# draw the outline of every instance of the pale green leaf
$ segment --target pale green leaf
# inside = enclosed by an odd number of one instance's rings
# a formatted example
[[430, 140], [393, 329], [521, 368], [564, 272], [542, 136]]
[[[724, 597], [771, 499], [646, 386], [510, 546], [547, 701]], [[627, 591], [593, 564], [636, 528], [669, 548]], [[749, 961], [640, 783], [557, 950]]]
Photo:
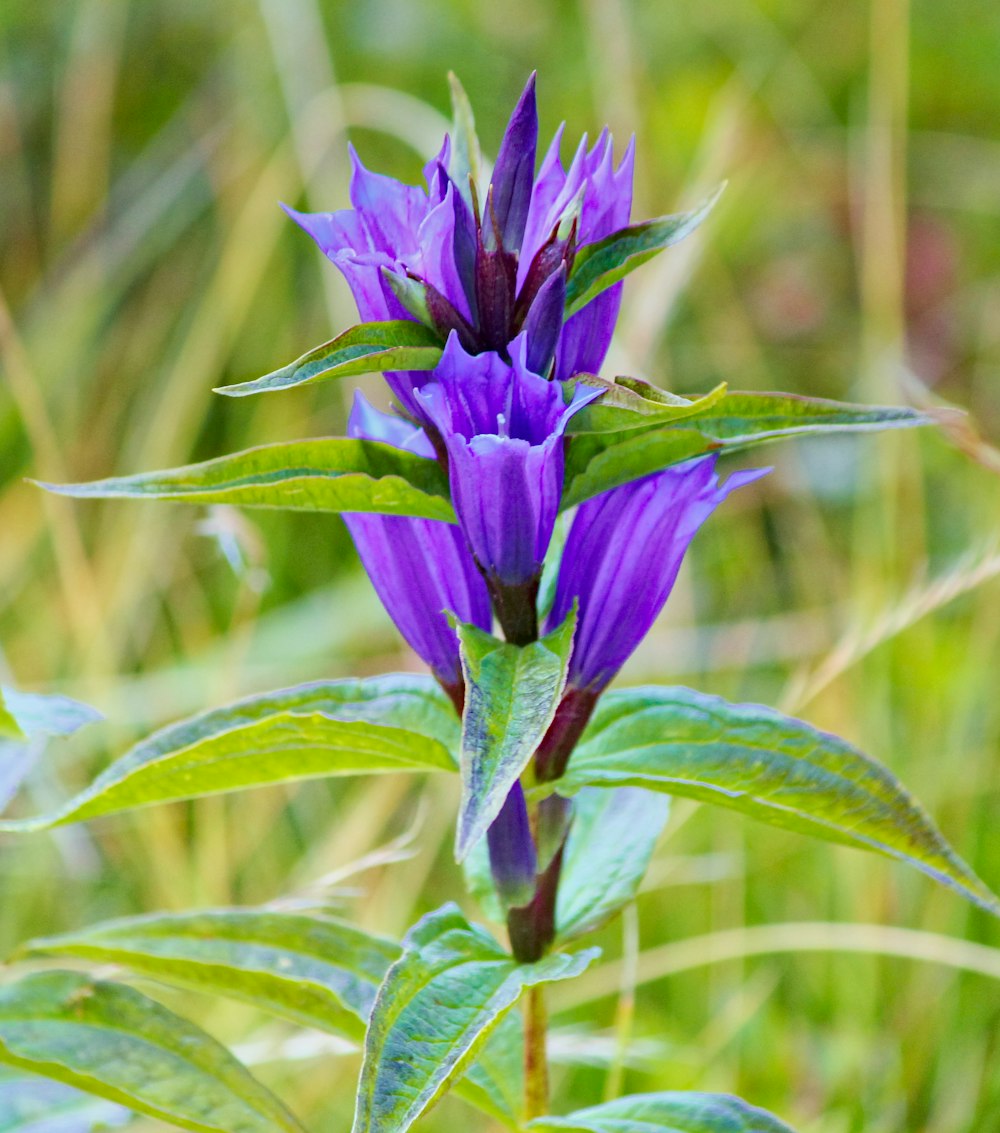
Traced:
[[566, 301], [566, 317], [573, 315], [598, 295], [665, 249], [681, 241], [703, 222], [717, 202], [724, 188], [720, 186], [712, 196], [692, 211], [659, 217], [618, 230], [601, 240], [581, 247], [577, 253], [567, 282]]
[[462, 797], [456, 839], [456, 858], [462, 862], [498, 815], [511, 788], [523, 772], [552, 721], [565, 684], [576, 614], [572, 612], [562, 625], [542, 639], [523, 647], [504, 643], [471, 625], [458, 625], [466, 693], [461, 746]]
[[866, 406], [784, 394], [729, 392], [706, 408], [675, 426], [574, 436], [569, 443], [562, 508], [568, 508], [605, 491], [683, 461], [712, 453], [743, 451], [787, 437], [835, 432], [863, 432], [930, 424], [928, 417], [907, 407]]
[[656, 792], [631, 788], [615, 790], [581, 790], [573, 801], [573, 815], [563, 859], [562, 873], [557, 898], [557, 940], [569, 940], [596, 929], [635, 897], [669, 813], [669, 798]]
[[793, 1133], [790, 1127], [770, 1114], [730, 1095], [680, 1092], [664, 1092], [627, 1096], [610, 1102], [580, 1110], [565, 1117], [543, 1117], [530, 1122], [526, 1128], [536, 1133]]
[[263, 1010], [318, 1029], [360, 1040], [378, 987], [391, 963], [399, 957], [399, 945], [328, 916], [263, 909], [215, 909], [196, 912], [145, 915], [106, 922], [77, 932], [33, 940], [21, 950], [29, 955], [58, 955], [121, 965], [147, 977], [245, 1001]]
[[21, 831], [38, 830], [164, 802], [315, 777], [406, 771], [455, 770], [453, 753], [458, 747], [458, 722], [448, 700], [429, 676], [393, 674], [369, 679], [317, 682], [251, 697], [167, 727], [144, 740], [106, 769], [91, 786], [49, 815], [0, 822], [0, 830]]
[[606, 693], [557, 787], [564, 794], [589, 786], [611, 787], [636, 786], [726, 806], [777, 826], [892, 857], [913, 866], [954, 889], [985, 910], [1000, 916], [1000, 902], [949, 846], [921, 807], [887, 769], [835, 736], [761, 705], [732, 703], [687, 689], [647, 687]]
[[193, 1024], [130, 988], [72, 972], [48, 971], [32, 974], [0, 988], [0, 1062], [59, 1081], [182, 1128], [209, 1133], [301, 1133], [302, 1127], [292, 1114], [219, 1043]]
[[88, 1133], [119, 1128], [131, 1122], [135, 1116], [122, 1106], [97, 1098], [55, 1081], [35, 1076], [12, 1075], [0, 1074], [0, 1133]]
[[553, 954], [534, 964], [518, 965], [486, 931], [467, 922], [455, 905], [447, 905], [423, 918], [408, 934], [401, 959], [394, 964], [379, 991], [368, 1028], [353, 1133], [402, 1133], [446, 1091], [454, 1079], [464, 1072], [486, 1040], [527, 987], [577, 976], [599, 952], [594, 949], [574, 955]]
[[[39, 735], [68, 736], [86, 725], [103, 719], [100, 712], [80, 702], [61, 695], [29, 693], [17, 691], [3, 686], [0, 690], [0, 735], [29, 739]], [[11, 724], [15, 730], [10, 732]]]
[[453, 115], [452, 128], [449, 134], [451, 145], [448, 173], [455, 184], [471, 206], [470, 178], [477, 185], [481, 183], [482, 167], [482, 156], [471, 103], [459, 79], [452, 71], [448, 75]]
[[442, 355], [442, 345], [437, 335], [422, 324], [410, 320], [364, 323], [351, 328], [332, 340], [313, 349], [295, 361], [278, 370], [251, 381], [217, 388], [215, 392], [229, 396], [239, 397], [309, 384], [314, 382], [355, 376], [368, 373], [398, 370], [432, 370]]
[[436, 461], [379, 442], [350, 438], [322, 438], [266, 445], [185, 467], [76, 484], [42, 486], [55, 493], [78, 498], [119, 498], [171, 500], [199, 504], [225, 504], [309, 511], [370, 512], [454, 521], [445, 474]]
[[578, 383], [603, 390], [602, 396], [575, 413], [567, 427], [567, 434], [572, 435], [595, 433], [622, 433], [680, 421], [703, 413], [718, 403], [726, 395], [726, 384], [722, 383], [703, 396], [691, 399], [670, 393], [639, 379], [619, 376], [612, 382], [593, 375], [578, 375], [563, 385], [571, 392]]
[[520, 1011], [511, 1011], [505, 1015], [489, 1036], [465, 1075], [454, 1082], [451, 1088], [453, 1094], [511, 1128], [519, 1130], [523, 1105], [524, 1089], [524, 1028]]

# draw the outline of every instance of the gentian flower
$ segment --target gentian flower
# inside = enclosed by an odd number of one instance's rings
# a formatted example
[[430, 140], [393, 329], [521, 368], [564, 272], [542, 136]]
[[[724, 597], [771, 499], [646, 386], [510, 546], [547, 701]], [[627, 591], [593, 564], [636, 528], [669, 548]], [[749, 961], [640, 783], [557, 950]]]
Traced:
[[524, 335], [511, 344], [511, 364], [495, 353], [468, 355], [453, 332], [430, 382], [418, 394], [447, 454], [452, 501], [470, 550], [488, 584], [498, 617], [509, 639], [522, 645], [536, 636], [535, 598], [543, 562], [552, 534], [563, 486], [564, 460], [563, 433], [571, 416], [601, 392], [580, 384], [567, 406], [561, 386], [530, 371], [527, 364], [528, 342]]
[[491, 871], [498, 895], [506, 907], [524, 906], [530, 901], [534, 893], [536, 879], [537, 857], [523, 790], [519, 782], [515, 782], [498, 816], [487, 831], [487, 838]]
[[[447, 618], [447, 612], [488, 632], [492, 624], [490, 599], [484, 582], [468, 550], [460, 528], [452, 524], [423, 518], [366, 514], [344, 514], [344, 518], [364, 566], [382, 602], [408, 644], [428, 664], [461, 713], [464, 694], [457, 635]], [[349, 436], [379, 441], [429, 457], [435, 454], [422, 430], [399, 418], [378, 412], [357, 392], [349, 421]]]
[[[535, 177], [538, 126], [534, 79], [532, 75], [507, 125], [489, 186], [466, 183], [447, 136], [439, 155], [425, 167], [426, 190], [366, 171], [352, 149], [351, 210], [310, 214], [287, 210], [345, 275], [364, 322], [417, 317], [435, 327], [444, 339], [453, 331], [468, 353], [496, 352], [507, 358], [509, 345], [522, 331], [527, 331], [533, 371], [562, 380], [578, 372], [597, 372], [608, 349], [620, 300], [621, 284], [608, 289], [564, 323], [565, 280], [579, 248], [607, 236], [628, 223], [632, 194], [633, 144], [615, 167], [610, 136], [605, 130], [591, 150], [583, 140], [568, 170], [563, 168], [559, 154], [563, 131], [560, 127]], [[386, 374], [392, 390], [408, 413], [420, 415], [412, 390], [428, 381], [425, 373]]]
[[685, 462], [613, 489], [579, 505], [565, 545], [548, 626], [559, 625], [576, 602], [577, 624], [564, 698], [539, 752], [537, 768], [540, 778], [558, 778], [601, 693], [648, 632], [673, 588], [684, 554], [701, 525], [730, 492], [766, 474], [767, 468], [737, 472], [719, 486], [713, 455]]

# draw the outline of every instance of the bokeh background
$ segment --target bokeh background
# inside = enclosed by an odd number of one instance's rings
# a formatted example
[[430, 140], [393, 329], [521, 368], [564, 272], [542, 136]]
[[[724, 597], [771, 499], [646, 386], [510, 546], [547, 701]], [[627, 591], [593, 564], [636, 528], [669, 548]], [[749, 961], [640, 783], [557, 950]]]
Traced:
[[[543, 136], [566, 119], [570, 142], [609, 123], [620, 146], [637, 134], [636, 216], [675, 210], [729, 178], [725, 200], [699, 235], [629, 278], [621, 329], [605, 371], [639, 374], [686, 393], [718, 383], [887, 403], [958, 404], [970, 415], [947, 430], [795, 443], [765, 451], [775, 473], [728, 502], [697, 539], [667, 612], [621, 679], [668, 681], [777, 705], [842, 734], [890, 765], [927, 805], [958, 849], [996, 889], [1000, 884], [1000, 581], [1000, 140], [1000, 7], [971, 0], [699, 0], [509, 0], [504, 4], [418, 0], [141, 0], [2, 0], [0, 37], [0, 679], [24, 688], [68, 692], [101, 707], [109, 723], [48, 752], [16, 805], [40, 809], [84, 784], [127, 743], [156, 725], [241, 694], [323, 676], [416, 667], [375, 599], [338, 518], [119, 503], [74, 503], [45, 496], [23, 478], [83, 479], [177, 464], [272, 440], [342, 431], [350, 390], [332, 384], [263, 399], [221, 400], [210, 389], [271, 370], [354, 321], [347, 288], [276, 205], [345, 206], [350, 138], [370, 166], [414, 181], [445, 126], [448, 68], [464, 80], [490, 152], [528, 72], [538, 68]], [[602, 932], [603, 966], [556, 996], [557, 1106], [595, 1102], [615, 1087], [727, 1089], [775, 1110], [805, 1133], [989, 1133], [1000, 1128], [1000, 958], [998, 926], [922, 877], [880, 859], [809, 842], [706, 807], [678, 804], [635, 910]], [[395, 934], [462, 886], [450, 855], [455, 783], [391, 779], [302, 785], [155, 809], [0, 846], [0, 946], [125, 912], [271, 899], [319, 883], [361, 924]], [[292, 1032], [233, 1004], [169, 998], [239, 1049], [314, 1128], [347, 1128], [358, 1057], [288, 1042]], [[450, 1099], [424, 1122], [427, 1130], [486, 1127]]]

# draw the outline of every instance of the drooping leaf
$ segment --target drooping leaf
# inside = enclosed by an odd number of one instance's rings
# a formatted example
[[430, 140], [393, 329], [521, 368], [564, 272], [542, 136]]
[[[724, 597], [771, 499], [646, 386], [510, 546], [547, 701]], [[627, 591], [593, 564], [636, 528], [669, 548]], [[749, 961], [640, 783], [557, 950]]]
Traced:
[[133, 1120], [133, 1113], [121, 1106], [92, 1096], [57, 1082], [40, 1077], [11, 1074], [0, 1076], [0, 1133], [88, 1133], [122, 1127]]
[[499, 813], [508, 794], [524, 770], [553, 719], [565, 683], [576, 616], [572, 613], [561, 626], [540, 640], [523, 647], [503, 642], [471, 625], [458, 625], [466, 693], [461, 752], [462, 796], [456, 839], [456, 859], [463, 861], [475, 843], [480, 840]]
[[733, 1096], [716, 1094], [677, 1092], [663, 1092], [628, 1096], [606, 1103], [580, 1110], [566, 1117], [543, 1117], [530, 1122], [527, 1127], [535, 1133], [795, 1133], [790, 1127], [772, 1115]]
[[54, 493], [79, 498], [121, 498], [170, 500], [201, 504], [223, 504], [309, 511], [370, 512], [454, 521], [445, 474], [436, 461], [379, 442], [350, 438], [322, 438], [266, 445], [185, 467], [77, 484], [41, 485]]
[[598, 927], [635, 897], [669, 813], [669, 799], [664, 795], [642, 789], [623, 788], [616, 790], [581, 790], [574, 800], [573, 816], [563, 860], [562, 874], [557, 897], [557, 939], [565, 941], [582, 935]]
[[394, 370], [432, 370], [440, 359], [443, 349], [439, 338], [424, 325], [408, 320], [360, 324], [351, 328], [330, 341], [315, 348], [288, 365], [255, 380], [217, 388], [215, 392], [228, 396], [239, 397], [289, 388], [321, 381]]
[[393, 674], [369, 679], [317, 682], [251, 697], [167, 727], [145, 739], [106, 769], [93, 784], [53, 813], [31, 818], [0, 821], [0, 831], [34, 831], [164, 802], [307, 778], [398, 771], [455, 770], [453, 753], [458, 747], [458, 725], [451, 704], [429, 676]]
[[522, 1015], [517, 1011], [511, 1011], [504, 1016], [485, 1042], [464, 1076], [457, 1079], [450, 1089], [453, 1094], [513, 1129], [520, 1129], [524, 1092], [524, 1031]]
[[571, 438], [568, 449], [562, 507], [566, 509], [607, 490], [684, 461], [713, 452], [738, 452], [787, 437], [835, 432], [863, 432], [930, 424], [928, 417], [907, 407], [867, 406], [782, 394], [729, 392], [708, 407], [679, 424], [648, 429], [584, 435]]
[[646, 687], [606, 693], [557, 787], [562, 794], [588, 786], [610, 787], [637, 786], [729, 807], [777, 826], [889, 856], [916, 868], [957, 891], [982, 908], [1000, 916], [1000, 902], [950, 847], [920, 806], [888, 770], [840, 738], [760, 705], [729, 703], [720, 698], [681, 688]]
[[263, 1010], [324, 1031], [361, 1039], [380, 982], [400, 952], [399, 945], [328, 916], [263, 909], [222, 909], [131, 917], [98, 924], [84, 930], [30, 941], [22, 950], [29, 955], [58, 955], [121, 965], [151, 978], [245, 1001]]
[[72, 972], [46, 970], [0, 987], [0, 1062], [47, 1077], [183, 1128], [208, 1133], [302, 1133], [302, 1127], [292, 1114], [219, 1043], [195, 1025], [130, 988]]
[[614, 432], [619, 433], [683, 420], [703, 413], [718, 403], [727, 392], [726, 384], [722, 383], [705, 395], [691, 399], [670, 393], [640, 379], [619, 376], [612, 382], [593, 375], [578, 375], [563, 385], [571, 391], [577, 383], [601, 389], [603, 393], [599, 399], [585, 406], [572, 417], [566, 431], [571, 435]]
[[579, 249], [567, 282], [566, 318], [578, 311], [595, 297], [665, 249], [681, 241], [699, 226], [715, 206], [724, 188], [720, 186], [713, 195], [692, 211], [659, 217], [621, 229], [594, 243], [585, 245]]
[[534, 964], [518, 965], [485, 930], [469, 924], [455, 905], [447, 905], [421, 919], [405, 938], [403, 955], [390, 970], [378, 994], [367, 1034], [353, 1133], [402, 1133], [446, 1091], [454, 1079], [467, 1068], [484, 1042], [525, 989], [539, 984], [571, 978], [581, 973], [598, 953], [595, 948], [575, 955], [553, 954]]
[[7, 687], [0, 687], [0, 735], [15, 739], [30, 739], [39, 735], [68, 736], [84, 726], [102, 719], [101, 713], [85, 704], [61, 695], [26, 693]]

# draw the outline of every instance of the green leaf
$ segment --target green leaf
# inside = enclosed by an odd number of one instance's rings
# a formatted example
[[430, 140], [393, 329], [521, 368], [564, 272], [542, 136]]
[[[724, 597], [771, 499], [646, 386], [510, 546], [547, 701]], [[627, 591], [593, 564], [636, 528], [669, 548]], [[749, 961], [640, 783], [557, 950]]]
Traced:
[[449, 701], [430, 677], [393, 674], [371, 679], [318, 682], [254, 696], [170, 726], [142, 741], [103, 772], [93, 784], [53, 813], [31, 818], [0, 821], [0, 831], [33, 831], [164, 802], [314, 777], [390, 772], [454, 770], [459, 728]]
[[511, 788], [523, 772], [552, 721], [565, 683], [576, 617], [573, 611], [562, 625], [542, 639], [523, 647], [505, 643], [471, 625], [458, 624], [466, 692], [461, 747], [462, 796], [456, 838], [456, 857], [461, 863], [498, 815]]
[[238, 397], [299, 386], [319, 381], [394, 370], [432, 370], [437, 364], [443, 351], [439, 337], [422, 324], [408, 320], [360, 324], [351, 328], [332, 340], [313, 349], [290, 364], [255, 380], [218, 388], [213, 392]]
[[107, 922], [76, 932], [33, 940], [20, 950], [29, 955], [52, 954], [121, 965], [151, 978], [245, 1001], [263, 1010], [321, 1030], [361, 1039], [380, 982], [400, 953], [398, 945], [327, 916], [262, 909], [223, 909], [132, 917]]
[[132, 1113], [123, 1107], [88, 1095], [61, 1083], [34, 1076], [5, 1076], [0, 1076], [0, 1133], [83, 1133], [94, 1130], [108, 1130], [126, 1125], [134, 1119]]
[[0, 1062], [56, 1080], [183, 1128], [208, 1133], [275, 1133], [276, 1129], [301, 1133], [302, 1127], [291, 1113], [222, 1046], [195, 1025], [130, 988], [72, 972], [48, 971], [33, 974], [0, 988]]
[[16, 738], [33, 738], [39, 735], [68, 736], [86, 725], [103, 719], [101, 712], [66, 696], [20, 692], [4, 686], [0, 690], [0, 735]]
[[669, 798], [655, 792], [631, 788], [616, 790], [581, 790], [574, 800], [573, 815], [563, 860], [562, 874], [557, 897], [557, 939], [567, 941], [596, 929], [635, 897], [669, 813]]
[[918, 869], [959, 892], [983, 909], [1000, 916], [1000, 903], [946, 842], [920, 806], [887, 769], [835, 736], [763, 706], [733, 703], [687, 689], [647, 687], [606, 693], [558, 785], [559, 793], [571, 793], [585, 786], [613, 787], [637, 786], [726, 806], [777, 826], [895, 858]]
[[505, 1015], [489, 1036], [465, 1075], [454, 1082], [451, 1088], [453, 1094], [511, 1128], [520, 1130], [524, 1091], [524, 1034], [523, 1021], [519, 1012], [512, 1011]]
[[659, 217], [621, 229], [594, 243], [585, 245], [577, 252], [567, 284], [566, 303], [566, 317], [573, 315], [598, 295], [668, 247], [681, 241], [698, 227], [713, 209], [724, 188], [722, 184], [712, 196], [692, 211]]
[[453, 115], [452, 128], [450, 132], [451, 145], [448, 173], [471, 207], [470, 177], [477, 186], [481, 181], [482, 157], [472, 107], [464, 88], [454, 72], [448, 72]]
[[226, 504], [310, 511], [370, 512], [454, 521], [445, 474], [436, 461], [379, 442], [349, 438], [322, 438], [267, 445], [180, 468], [76, 484], [40, 486], [58, 494], [80, 498], [123, 498], [172, 500], [201, 504]]
[[404, 941], [404, 954], [390, 970], [378, 994], [368, 1030], [353, 1133], [402, 1133], [444, 1093], [454, 1079], [466, 1069], [490, 1034], [527, 988], [543, 983], [571, 978], [581, 973], [599, 952], [595, 948], [575, 955], [553, 954], [534, 964], [518, 965], [484, 929], [469, 924], [455, 905], [447, 905], [418, 921]]
[[689, 459], [711, 453], [742, 451], [787, 437], [833, 432], [863, 432], [930, 424], [928, 417], [907, 407], [866, 406], [783, 394], [729, 392], [704, 410], [677, 425], [644, 430], [576, 436], [569, 441], [562, 508], [568, 508], [609, 489]]
[[567, 428], [567, 433], [573, 435], [592, 433], [624, 432], [682, 420], [703, 413], [718, 403], [727, 393], [726, 383], [722, 383], [703, 396], [691, 399], [670, 393], [640, 379], [621, 376], [610, 382], [593, 375], [578, 375], [564, 384], [570, 396], [577, 383], [602, 389], [604, 394], [597, 400], [585, 406], [572, 417]]
[[772, 1115], [730, 1095], [678, 1092], [664, 1092], [626, 1096], [614, 1101], [580, 1110], [566, 1117], [543, 1117], [530, 1122], [526, 1128], [539, 1133], [794, 1133], [792, 1129]]

